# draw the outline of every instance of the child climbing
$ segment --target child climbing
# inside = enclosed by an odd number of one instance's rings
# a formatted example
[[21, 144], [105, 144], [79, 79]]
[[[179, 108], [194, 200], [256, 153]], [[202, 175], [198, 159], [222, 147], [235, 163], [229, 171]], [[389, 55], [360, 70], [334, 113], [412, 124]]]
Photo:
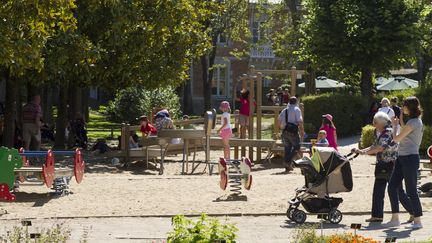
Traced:
[[[239, 116], [240, 134], [244, 136], [240, 138], [245, 138], [246, 134], [246, 130], [248, 130], [249, 126], [249, 117], [251, 113], [250, 109], [249, 94], [250, 94], [249, 90], [243, 89], [242, 89], [240, 93], [241, 95], [238, 101], [240, 101], [241, 105], [239, 111]], [[254, 106], [256, 106], [256, 104], [254, 101]]]
[[231, 113], [230, 105], [228, 101], [222, 101], [219, 108], [222, 112], [221, 122], [221, 126], [217, 131], [221, 138], [222, 138], [224, 153], [224, 158], [226, 159], [230, 159], [230, 146], [229, 142], [230, 138], [232, 135], [232, 130], [230, 122], [230, 111]]

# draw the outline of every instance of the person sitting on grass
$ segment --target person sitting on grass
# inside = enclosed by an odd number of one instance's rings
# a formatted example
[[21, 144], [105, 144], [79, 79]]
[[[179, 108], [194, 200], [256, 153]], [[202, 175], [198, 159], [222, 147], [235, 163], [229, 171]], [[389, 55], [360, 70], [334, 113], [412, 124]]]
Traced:
[[318, 134], [317, 143], [316, 145], [320, 147], [328, 147], [329, 145], [329, 143], [327, 139], [327, 134], [325, 130], [320, 130]]
[[148, 136], [156, 136], [157, 134], [157, 129], [148, 121], [148, 117], [145, 115], [144, 115], [139, 118], [140, 124], [140, 130], [142, 134], [142, 137], [145, 138]]

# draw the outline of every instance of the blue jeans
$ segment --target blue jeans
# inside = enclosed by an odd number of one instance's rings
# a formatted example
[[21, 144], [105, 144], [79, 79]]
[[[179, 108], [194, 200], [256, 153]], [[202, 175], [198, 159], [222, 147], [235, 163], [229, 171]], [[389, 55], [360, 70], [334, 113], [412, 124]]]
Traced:
[[[388, 181], [389, 180], [385, 179], [375, 178], [375, 180], [373, 190], [372, 207], [372, 211], [371, 215], [372, 217], [383, 218], [383, 214], [384, 214], [383, 210], [384, 204], [385, 191]], [[399, 200], [406, 211], [412, 214], [412, 210], [411, 203], [408, 198], [403, 189], [402, 185], [401, 183], [398, 192]]]
[[287, 166], [291, 166], [293, 157], [300, 149], [300, 137], [298, 133], [295, 134], [291, 132], [285, 144], [285, 148], [284, 161]]
[[399, 196], [398, 192], [402, 182], [404, 180], [405, 184], [406, 194], [408, 197], [411, 204], [414, 217], [418, 217], [422, 216], [422, 208], [418, 194], [417, 189], [417, 172], [419, 168], [420, 158], [418, 154], [413, 154], [411, 155], [403, 156], [399, 156], [396, 161], [393, 173], [390, 179], [388, 187], [388, 192], [391, 204], [392, 213], [399, 213]]

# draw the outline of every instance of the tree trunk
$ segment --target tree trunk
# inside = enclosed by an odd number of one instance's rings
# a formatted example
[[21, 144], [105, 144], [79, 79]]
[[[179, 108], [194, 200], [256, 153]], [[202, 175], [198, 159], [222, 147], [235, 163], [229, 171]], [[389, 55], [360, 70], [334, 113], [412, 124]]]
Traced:
[[19, 87], [19, 83], [10, 76], [10, 70], [8, 69], [3, 72], [4, 79], [6, 82], [6, 91], [7, 89], [5, 100], [5, 108], [4, 127], [3, 140], [2, 144], [6, 147], [11, 148], [15, 145], [14, 144], [15, 122], [17, 114], [17, 91]]
[[82, 89], [82, 110], [85, 121], [88, 122], [89, 120], [89, 95], [90, 91], [88, 87], [86, 87]]
[[77, 87], [69, 87], [69, 97], [68, 101], [69, 107], [69, 119], [76, 119], [78, 114], [82, 115], [82, 95], [81, 88]]
[[199, 59], [201, 59], [202, 72], [203, 88], [204, 107], [204, 111], [210, 110], [211, 108], [211, 82], [208, 77], [209, 75], [208, 71], [208, 67], [207, 56], [203, 56]]
[[57, 149], [64, 149], [65, 147], [65, 131], [68, 119], [67, 105], [68, 91], [68, 83], [67, 81], [63, 81], [60, 85], [59, 94], [59, 99], [57, 103], [57, 113], [56, 126], [55, 143], [54, 147]]
[[360, 86], [361, 90], [361, 93], [363, 97], [367, 97], [371, 98], [372, 96], [372, 87], [373, 89], [372, 82], [372, 70], [369, 68], [363, 68], [361, 71], [361, 82]]
[[305, 94], [307, 95], [311, 95], [316, 93], [315, 73], [315, 72], [310, 66], [306, 68], [307, 70], [307, 74], [305, 80]]
[[194, 112], [193, 109], [192, 95], [191, 92], [191, 82], [193, 82], [193, 80], [189, 80], [185, 82], [183, 89], [183, 106], [184, 110], [183, 110], [185, 114], [191, 114]]
[[44, 122], [50, 125], [53, 125], [53, 114], [52, 110], [53, 104], [53, 100], [54, 92], [52, 86], [49, 84], [45, 85], [44, 84], [42, 95], [42, 106], [43, 118]]

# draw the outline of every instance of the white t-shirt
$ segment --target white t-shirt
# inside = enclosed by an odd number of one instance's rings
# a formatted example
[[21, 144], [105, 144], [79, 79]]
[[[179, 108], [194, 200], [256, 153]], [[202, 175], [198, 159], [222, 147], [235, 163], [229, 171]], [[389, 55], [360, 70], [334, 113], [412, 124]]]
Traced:
[[389, 107], [383, 107], [379, 108], [378, 112], [382, 112], [387, 114], [391, 120], [392, 119], [395, 117], [395, 113], [394, 113], [393, 109], [392, 109]]
[[222, 112], [221, 121], [221, 125], [225, 124], [224, 123], [224, 118], [228, 119], [227, 120], [227, 126], [223, 129], [227, 129], [227, 128], [231, 129], [230, 117], [230, 113], [226, 112], [224, 112], [223, 114]]

